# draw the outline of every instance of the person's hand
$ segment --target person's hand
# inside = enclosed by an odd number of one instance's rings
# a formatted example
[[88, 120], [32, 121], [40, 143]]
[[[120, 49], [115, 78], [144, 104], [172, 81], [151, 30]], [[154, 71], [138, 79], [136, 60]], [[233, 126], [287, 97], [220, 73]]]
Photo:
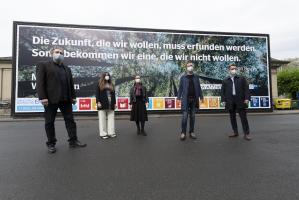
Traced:
[[72, 99], [72, 104], [75, 105], [77, 103], [77, 99]]
[[129, 104], [130, 111], [132, 108], [132, 104]]
[[146, 102], [146, 107], [148, 107], [148, 104], [150, 103]]
[[249, 100], [245, 100], [244, 103], [247, 104], [249, 103]]
[[102, 106], [100, 102], [98, 102], [97, 105], [98, 108], [101, 108]]
[[177, 102], [180, 103], [181, 103], [181, 99], [177, 99]]
[[48, 99], [42, 99], [41, 102], [42, 105], [44, 106], [48, 106]]

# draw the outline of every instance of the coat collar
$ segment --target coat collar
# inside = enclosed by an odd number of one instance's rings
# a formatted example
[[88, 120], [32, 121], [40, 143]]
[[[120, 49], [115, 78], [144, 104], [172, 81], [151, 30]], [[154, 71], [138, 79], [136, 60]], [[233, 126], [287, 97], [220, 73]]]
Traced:
[[[186, 77], [187, 79], [188, 74], [186, 73], [185, 72], [184, 77]], [[192, 73], [193, 77], [197, 76], [193, 73], [193, 75]]]
[[54, 64], [52, 65], [60, 66], [64, 68], [65, 68], [65, 66], [63, 62], [61, 65], [59, 65], [53, 61], [50, 61], [50, 63]]
[[[229, 76], [225, 79], [231, 80], [231, 76]], [[241, 76], [237, 75], [233, 78], [237, 78], [237, 79]]]

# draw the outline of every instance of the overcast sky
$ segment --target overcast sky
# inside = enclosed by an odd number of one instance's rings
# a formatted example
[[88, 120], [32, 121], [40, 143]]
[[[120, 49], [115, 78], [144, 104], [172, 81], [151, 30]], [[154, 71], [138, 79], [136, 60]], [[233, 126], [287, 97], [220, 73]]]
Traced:
[[111, 0], [95, 0], [73, 1], [52, 0], [44, 1], [30, 0], [22, 1], [10, 0], [2, 3], [0, 15], [1, 34], [0, 41], [0, 57], [12, 56], [12, 29], [13, 21], [44, 22], [51, 23], [74, 24], [85, 25], [122, 26], [129, 27], [148, 28], [208, 31], [235, 32], [260, 33], [270, 34], [271, 57], [281, 59], [299, 57], [299, 0], [252, 0], [248, 1], [236, 0], [179, 0], [166, 1], [160, 0], [150, 0], [146, 1], [138, 0], [132, 0], [128, 1], [122, 0], [117, 1]]

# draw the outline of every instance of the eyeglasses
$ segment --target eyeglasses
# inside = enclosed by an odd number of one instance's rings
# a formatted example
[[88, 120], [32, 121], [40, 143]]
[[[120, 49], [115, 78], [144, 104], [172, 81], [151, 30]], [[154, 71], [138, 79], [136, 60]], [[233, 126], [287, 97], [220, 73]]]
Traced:
[[61, 54], [62, 56], [63, 52], [61, 51], [54, 51], [55, 54]]

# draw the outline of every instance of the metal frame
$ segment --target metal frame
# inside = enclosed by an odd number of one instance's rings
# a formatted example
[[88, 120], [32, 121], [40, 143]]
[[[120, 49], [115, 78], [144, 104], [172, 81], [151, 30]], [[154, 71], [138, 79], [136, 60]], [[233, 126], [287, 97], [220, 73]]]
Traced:
[[[268, 62], [269, 66], [268, 70], [270, 94], [270, 108], [248, 109], [249, 112], [273, 112], [272, 97], [272, 91], [271, 68], [270, 45], [270, 38], [269, 34], [253, 33], [228, 32], [203, 31], [187, 30], [160, 29], [148, 28], [121, 27], [107, 26], [82, 25], [69, 24], [49, 23], [31, 22], [13, 21], [13, 42], [12, 55], [13, 55], [12, 59], [13, 63], [12, 70], [13, 74], [12, 75], [12, 87], [11, 96], [12, 100], [11, 107], [11, 117], [23, 117], [42, 116], [43, 113], [15, 113], [15, 105], [16, 75], [16, 59], [17, 31], [17, 27], [20, 25], [44, 26], [61, 27], [81, 28], [96, 29], [115, 30], [134, 31], [155, 32], [178, 33], [203, 34], [228, 35], [237, 36], [235, 35], [246, 36], [259, 36], [267, 38], [268, 46]], [[160, 111], [156, 110], [152, 110], [148, 113], [159, 114], [180, 113], [180, 110], [166, 110]], [[196, 112], [199, 113], [225, 113], [225, 110], [213, 109], [203, 109]], [[96, 113], [94, 110], [89, 112], [77, 112], [73, 114], [80, 115], [95, 115]], [[115, 112], [121, 115], [130, 113], [130, 111]]]

